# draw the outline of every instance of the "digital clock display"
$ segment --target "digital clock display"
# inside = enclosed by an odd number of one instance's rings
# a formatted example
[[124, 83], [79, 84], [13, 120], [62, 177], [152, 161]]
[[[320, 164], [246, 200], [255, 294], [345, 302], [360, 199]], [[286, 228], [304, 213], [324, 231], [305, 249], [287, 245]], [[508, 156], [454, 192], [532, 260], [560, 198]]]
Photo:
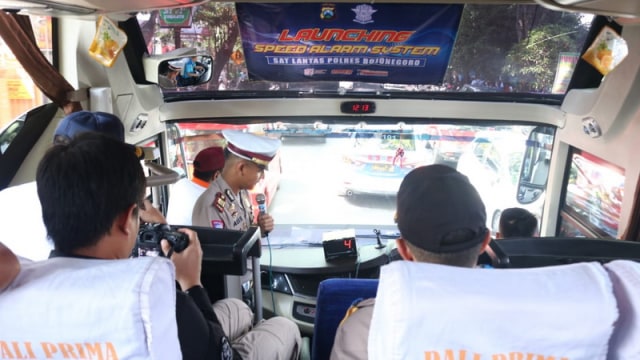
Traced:
[[369, 101], [347, 101], [341, 103], [341, 112], [348, 114], [370, 114], [375, 113], [376, 107], [375, 102]]

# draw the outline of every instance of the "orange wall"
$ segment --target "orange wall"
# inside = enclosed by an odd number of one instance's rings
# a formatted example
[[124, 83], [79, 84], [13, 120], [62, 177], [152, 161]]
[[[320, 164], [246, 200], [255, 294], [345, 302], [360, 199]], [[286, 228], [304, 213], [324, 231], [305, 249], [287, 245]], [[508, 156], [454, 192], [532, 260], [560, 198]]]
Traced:
[[[33, 83], [30, 78], [13, 55], [11, 51], [0, 38], [0, 129], [18, 116], [31, 109], [49, 101]], [[37, 44], [44, 51], [45, 55], [51, 53], [51, 22], [49, 17], [42, 17], [32, 16], [31, 19]]]

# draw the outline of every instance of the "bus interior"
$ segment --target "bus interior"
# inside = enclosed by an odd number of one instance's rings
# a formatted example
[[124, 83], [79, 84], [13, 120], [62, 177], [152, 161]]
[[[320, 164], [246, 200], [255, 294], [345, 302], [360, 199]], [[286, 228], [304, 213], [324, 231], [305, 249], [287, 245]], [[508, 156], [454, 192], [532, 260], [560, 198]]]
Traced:
[[[250, 193], [257, 212], [256, 195], [263, 194], [276, 228], [265, 238], [197, 229], [204, 248], [203, 281], [211, 298], [236, 297], [246, 300], [264, 317], [279, 315], [292, 319], [311, 344], [333, 335], [317, 334], [316, 303], [320, 284], [329, 279], [378, 279], [381, 267], [399, 258], [394, 242], [400, 235], [394, 219], [397, 189], [405, 175], [418, 166], [438, 163], [453, 167], [468, 177], [485, 203], [488, 227], [495, 236], [502, 210], [521, 206], [537, 216], [539, 237], [495, 240], [479, 263], [496, 268], [531, 268], [593, 261], [640, 260], [640, 164], [633, 154], [640, 131], [640, 7], [636, 0], [385, 1], [238, 3], [196, 0], [62, 1], [0, 0], [4, 79], [0, 86], [7, 99], [0, 122], [0, 190], [34, 180], [38, 163], [50, 144], [54, 129], [64, 115], [80, 109], [115, 113], [124, 123], [127, 143], [153, 149], [142, 163], [148, 173], [160, 180], [148, 184], [148, 198], [165, 214], [171, 200], [171, 183], [191, 175], [195, 154], [207, 147], [226, 143], [220, 131], [233, 129], [280, 139], [282, 146], [262, 179]], [[355, 242], [328, 259], [322, 238], [336, 231], [350, 231]], [[182, 78], [188, 59], [195, 59], [197, 75]], [[29, 249], [28, 242], [20, 256], [47, 253], [49, 249]], [[310, 358], [322, 359], [329, 355], [310, 345]], [[2, 208], [25, 212], [14, 204], [0, 204]]]

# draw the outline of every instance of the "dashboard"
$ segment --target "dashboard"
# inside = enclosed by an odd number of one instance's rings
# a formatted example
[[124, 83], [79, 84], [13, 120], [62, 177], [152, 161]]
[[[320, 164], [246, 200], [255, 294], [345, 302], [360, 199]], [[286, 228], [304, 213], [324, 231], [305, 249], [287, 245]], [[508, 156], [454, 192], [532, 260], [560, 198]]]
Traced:
[[323, 247], [287, 248], [270, 250], [264, 246], [260, 264], [262, 291], [262, 299], [265, 317], [273, 315], [286, 316], [295, 322], [300, 328], [303, 335], [312, 335], [315, 316], [317, 290], [321, 281], [331, 278], [366, 278], [375, 279], [379, 277], [379, 271], [381, 266], [399, 258], [393, 246], [389, 245], [381, 248], [375, 245], [358, 246], [358, 257], [341, 259], [330, 261], [325, 260]]
[[[375, 279], [379, 278], [381, 266], [400, 259], [394, 241], [388, 241], [386, 245], [370, 244], [357, 246], [357, 256], [327, 260], [324, 248], [318, 244], [308, 244], [304, 246], [282, 247], [262, 246], [257, 227], [246, 232], [230, 231], [194, 227], [200, 236], [203, 248], [202, 282], [213, 302], [224, 297], [241, 297], [251, 305], [262, 310], [256, 312], [266, 318], [276, 315], [287, 317], [296, 323], [304, 336], [313, 335], [317, 292], [321, 281], [332, 278], [348, 278]], [[495, 239], [479, 258], [478, 266], [496, 268], [525, 268], [560, 265], [586, 261], [607, 262], [618, 259], [640, 261], [640, 243], [619, 240], [551, 237]], [[236, 293], [230, 292], [235, 285]]]

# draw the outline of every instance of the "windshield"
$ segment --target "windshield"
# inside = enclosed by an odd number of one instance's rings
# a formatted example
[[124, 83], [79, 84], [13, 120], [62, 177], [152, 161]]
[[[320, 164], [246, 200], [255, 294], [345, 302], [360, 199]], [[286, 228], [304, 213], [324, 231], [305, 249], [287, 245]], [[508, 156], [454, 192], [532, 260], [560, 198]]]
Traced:
[[[527, 125], [496, 126], [492, 124], [480, 125], [422, 124], [407, 125], [403, 123], [387, 124], [347, 123], [338, 120], [324, 121], [305, 119], [307, 124], [282, 122], [275, 126], [268, 122], [235, 125], [212, 122], [179, 122], [171, 133], [171, 162], [186, 174], [191, 174], [191, 164], [197, 152], [209, 146], [226, 144], [219, 131], [228, 127], [281, 139], [282, 145], [278, 154], [271, 163], [264, 177], [252, 191], [255, 215], [257, 211], [255, 195], [259, 193], [265, 194], [268, 210], [277, 225], [271, 235], [271, 245], [307, 245], [320, 244], [323, 232], [344, 229], [355, 229], [361, 244], [377, 242], [374, 230], [380, 230], [381, 238], [395, 239], [398, 233], [394, 218], [396, 202], [395, 195], [404, 176], [415, 167], [436, 163], [452, 166], [467, 176], [479, 192], [485, 204], [487, 213], [487, 227], [492, 228], [494, 219], [505, 208], [517, 206], [517, 180], [529, 134], [534, 127]], [[542, 195], [541, 200], [531, 205], [530, 210], [540, 215], [544, 199]]]
[[311, 3], [295, 4], [249, 4], [210, 2], [195, 7], [140, 13], [138, 17], [150, 54], [163, 54], [182, 47], [193, 47], [200, 54], [211, 55], [213, 59], [212, 80], [202, 85], [164, 90], [175, 97], [203, 91], [231, 93], [238, 92], [251, 96], [272, 92], [319, 95], [359, 93], [405, 95], [423, 93], [489, 93], [494, 95], [527, 94], [528, 98], [535, 97], [551, 98], [564, 95], [590, 26], [592, 16], [575, 13], [557, 12], [533, 5], [483, 5], [385, 4], [364, 5]]

